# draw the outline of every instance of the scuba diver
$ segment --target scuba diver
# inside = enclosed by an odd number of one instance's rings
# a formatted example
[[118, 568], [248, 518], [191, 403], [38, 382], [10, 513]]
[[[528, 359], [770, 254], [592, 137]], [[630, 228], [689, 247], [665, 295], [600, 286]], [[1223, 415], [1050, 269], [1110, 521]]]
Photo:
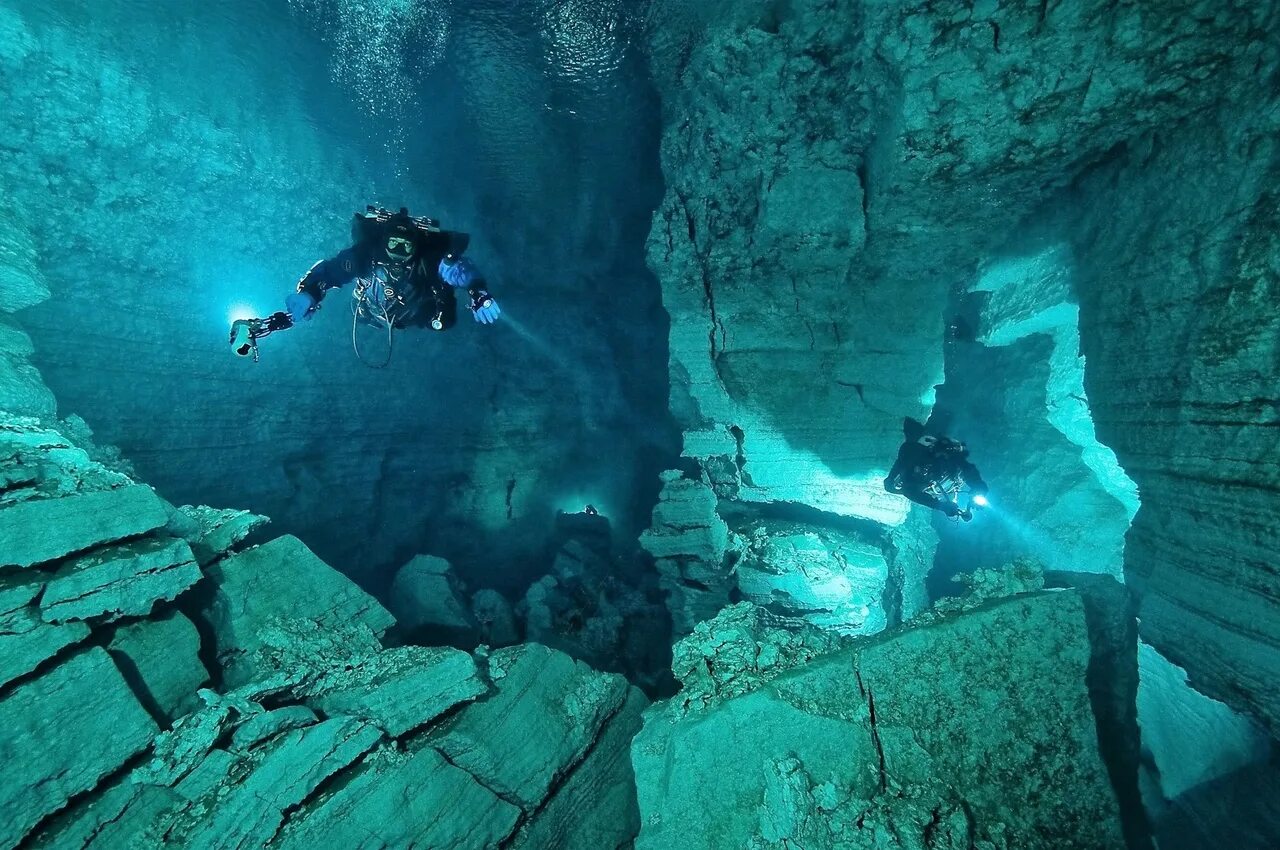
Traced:
[[[988, 488], [975, 467], [968, 459], [968, 451], [964, 444], [946, 437], [936, 437], [925, 433], [925, 426], [908, 416], [904, 421], [904, 435], [906, 439], [884, 483], [886, 491], [904, 496], [912, 501], [934, 510], [940, 510], [949, 517], [958, 517], [967, 522], [972, 519], [974, 508], [985, 505]], [[959, 493], [967, 488], [971, 494], [969, 506], [962, 509], [958, 502]]]
[[[264, 318], [240, 319], [232, 323], [230, 341], [237, 355], [259, 357], [258, 340], [310, 318], [319, 309], [327, 291], [355, 282], [352, 304], [352, 343], [358, 358], [377, 369], [390, 362], [393, 330], [408, 327], [429, 327], [440, 332], [454, 325], [456, 318], [456, 290], [466, 290], [470, 312], [478, 323], [492, 324], [502, 312], [487, 290], [485, 280], [473, 262], [463, 255], [471, 237], [465, 233], [442, 230], [435, 219], [410, 216], [406, 207], [394, 213], [370, 204], [364, 213], [356, 212], [352, 225], [352, 245], [330, 259], [319, 261], [298, 281], [297, 290], [286, 298], [286, 309]], [[360, 352], [356, 330], [363, 324], [387, 330], [387, 358], [381, 363], [368, 363]]]

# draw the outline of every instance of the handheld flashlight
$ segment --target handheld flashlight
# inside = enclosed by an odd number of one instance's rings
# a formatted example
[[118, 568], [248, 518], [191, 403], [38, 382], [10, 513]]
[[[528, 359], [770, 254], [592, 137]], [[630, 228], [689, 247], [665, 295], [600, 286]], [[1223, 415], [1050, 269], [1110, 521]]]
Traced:
[[973, 504], [980, 507], [984, 507], [989, 504], [987, 498], [983, 495], [979, 494], [974, 496], [972, 500]]

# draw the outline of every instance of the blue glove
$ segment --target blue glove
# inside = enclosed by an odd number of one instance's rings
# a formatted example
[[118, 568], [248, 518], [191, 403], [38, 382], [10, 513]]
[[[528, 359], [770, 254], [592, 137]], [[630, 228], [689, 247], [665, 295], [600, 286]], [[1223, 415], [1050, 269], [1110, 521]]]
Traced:
[[286, 299], [286, 310], [295, 323], [309, 317], [317, 305], [315, 300], [308, 292], [296, 292], [289, 295]]
[[501, 314], [501, 310], [495, 299], [486, 294], [483, 299], [479, 299], [472, 305], [473, 315], [477, 323], [490, 324], [494, 323]]

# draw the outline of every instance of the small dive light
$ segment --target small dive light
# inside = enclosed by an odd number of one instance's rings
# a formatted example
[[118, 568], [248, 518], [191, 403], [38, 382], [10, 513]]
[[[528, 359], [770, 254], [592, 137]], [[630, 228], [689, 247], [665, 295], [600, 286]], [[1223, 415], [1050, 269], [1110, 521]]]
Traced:
[[984, 495], [978, 494], [973, 497], [972, 501], [974, 505], [981, 507], [986, 507], [989, 503], [987, 499]]

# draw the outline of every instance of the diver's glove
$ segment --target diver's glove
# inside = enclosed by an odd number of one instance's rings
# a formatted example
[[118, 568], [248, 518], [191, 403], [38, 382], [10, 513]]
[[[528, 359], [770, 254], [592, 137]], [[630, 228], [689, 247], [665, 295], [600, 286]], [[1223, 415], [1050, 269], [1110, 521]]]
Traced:
[[485, 290], [477, 288], [469, 289], [471, 302], [470, 307], [476, 322], [486, 324], [493, 324], [501, 314], [501, 310], [495, 299]]
[[318, 309], [318, 301], [307, 291], [299, 290], [286, 297], [286, 311], [294, 323], [307, 319]]

